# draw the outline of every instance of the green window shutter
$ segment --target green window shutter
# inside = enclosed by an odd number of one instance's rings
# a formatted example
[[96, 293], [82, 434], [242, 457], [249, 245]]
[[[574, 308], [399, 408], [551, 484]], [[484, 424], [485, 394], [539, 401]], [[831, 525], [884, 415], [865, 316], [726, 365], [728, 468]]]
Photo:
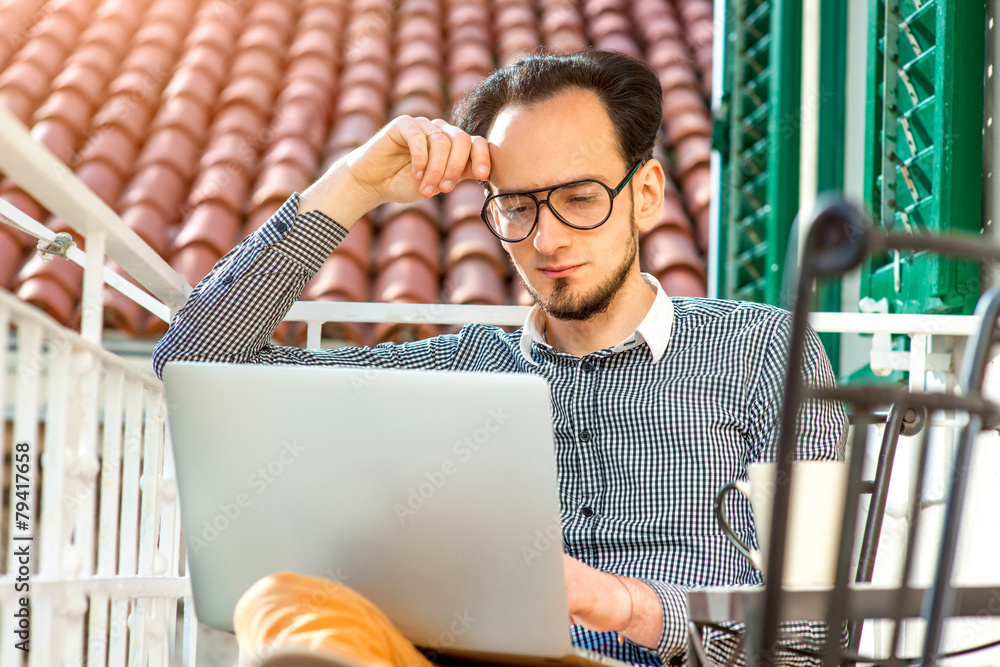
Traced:
[[728, 0], [726, 15], [725, 71], [721, 113], [716, 129], [715, 145], [722, 155], [720, 192], [719, 297], [779, 304], [788, 234], [798, 206], [799, 170], [799, 117], [801, 69], [801, 4], [799, 0]]
[[[982, 217], [982, 134], [984, 77], [985, 3], [981, 0], [871, 0], [869, 22], [869, 62], [866, 131], [866, 198], [876, 224], [890, 231], [919, 233], [980, 232]], [[889, 301], [891, 313], [971, 313], [979, 296], [979, 264], [933, 254], [904, 252], [875, 254], [865, 265], [861, 294]]]

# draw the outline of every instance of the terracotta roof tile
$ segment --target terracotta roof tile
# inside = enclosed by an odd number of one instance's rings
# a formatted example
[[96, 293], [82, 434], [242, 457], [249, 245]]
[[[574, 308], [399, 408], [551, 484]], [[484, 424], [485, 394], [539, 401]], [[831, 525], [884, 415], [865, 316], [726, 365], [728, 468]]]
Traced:
[[281, 162], [269, 167], [260, 177], [257, 182], [251, 198], [250, 204], [253, 209], [258, 209], [270, 203], [281, 203], [294, 192], [301, 192], [309, 185], [312, 180], [311, 174], [303, 171], [300, 166], [290, 162]]
[[[94, 69], [105, 77], [110, 77], [121, 63], [120, 55], [124, 46], [128, 45], [132, 37], [131, 33], [138, 17], [116, 17], [112, 19], [100, 21], [91, 25], [82, 35], [82, 46], [72, 55], [71, 62]], [[129, 3], [118, 3], [123, 10], [136, 5]]]
[[408, 115], [414, 117], [436, 118], [441, 116], [443, 111], [442, 104], [438, 101], [429, 97], [421, 93], [416, 94], [411, 94], [396, 100], [391, 109], [389, 115], [393, 117], [401, 115]]
[[[653, 64], [664, 88], [666, 153], [681, 192], [668, 183], [663, 214], [640, 242], [647, 259], [666, 256], [656, 249], [670, 238], [675, 257], [658, 270], [669, 293], [696, 293], [705, 273], [694, 239], [704, 248], [708, 219], [710, 117], [704, 85], [711, 70], [711, 0], [407, 0], [141, 0], [77, 0], [59, 6], [21, 41], [0, 40], [0, 101], [37, 125], [31, 130], [117, 206], [125, 222], [161, 254], [171, 252], [171, 263], [193, 285], [241, 235], [257, 228], [293, 190], [301, 191], [322, 169], [363, 142], [397, 112], [438, 117], [493, 69], [543, 45], [551, 51], [577, 50], [589, 44], [640, 54]], [[484, 195], [478, 183], [469, 181], [446, 196], [404, 205], [385, 205], [360, 222], [306, 289], [307, 298], [435, 302], [441, 295], [462, 302], [532, 302], [516, 277], [507, 283], [508, 258], [478, 218]], [[59, 317], [72, 318], [80, 283], [31, 261], [15, 278], [23, 291]], [[429, 325], [327, 325], [323, 335], [340, 335], [352, 341], [405, 340], [438, 332]], [[109, 295], [107, 321], [135, 334], [155, 335], [163, 329], [159, 320], [141, 326], [141, 311]], [[0, 24], [31, 22], [42, 1], [0, 4]], [[40, 220], [46, 213], [9, 180], [2, 181], [0, 193]], [[0, 233], [0, 256], [16, 264], [31, 251], [30, 237], [24, 250]], [[282, 326], [278, 340], [304, 341], [304, 326]], [[375, 257], [378, 271], [372, 293], [368, 272]], [[57, 229], [65, 223], [49, 217], [45, 223]]]
[[123, 189], [124, 179], [115, 167], [104, 161], [92, 161], [81, 165], [77, 170], [77, 176], [106, 203], [113, 206]]
[[143, 55], [155, 53], [157, 51], [171, 53], [181, 41], [182, 37], [181, 25], [166, 21], [158, 21], [154, 20], [144, 24], [137, 32], [134, 38], [135, 45], [129, 53], [125, 62], [126, 68], [132, 60], [142, 62]]
[[439, 293], [439, 275], [421, 258], [410, 256], [403, 256], [389, 263], [379, 272], [375, 282], [373, 295], [377, 301], [390, 302], [399, 302], [406, 301], [420, 303], [438, 303]]
[[422, 64], [405, 66], [397, 73], [396, 82], [393, 88], [393, 96], [397, 99], [414, 94], [424, 95], [440, 106], [443, 100], [443, 75], [439, 67]]
[[443, 65], [443, 58], [441, 50], [441, 40], [431, 41], [422, 39], [400, 43], [396, 50], [395, 63], [397, 71], [416, 65], [427, 65], [439, 73]]
[[451, 193], [446, 194], [445, 205], [446, 214], [445, 219], [446, 228], [450, 229], [462, 221], [473, 220], [481, 224], [480, 213], [485, 200], [485, 192], [482, 186], [476, 181], [467, 180], [458, 183]]
[[111, 96], [94, 115], [92, 121], [92, 128], [114, 127], [126, 132], [137, 145], [141, 144], [148, 130], [154, 111], [141, 99], [128, 94]]
[[415, 212], [424, 216], [429, 222], [439, 225], [441, 218], [440, 198], [421, 198], [414, 202], [402, 204], [398, 203], [388, 203], [381, 206], [377, 211], [378, 212], [377, 221], [380, 225], [384, 222], [388, 221], [401, 214], [407, 212]]
[[81, 136], [90, 128], [93, 108], [89, 101], [80, 96], [77, 91], [70, 89], [54, 91], [34, 114], [34, 122], [51, 119], [58, 120], [76, 136]]
[[191, 68], [185, 68], [176, 73], [164, 93], [168, 97], [183, 96], [190, 97], [206, 110], [211, 109], [218, 93], [218, 82], [208, 73], [201, 69]]
[[17, 237], [18, 231], [4, 224], [0, 229], [0, 287], [7, 288], [20, 267], [25, 250]]
[[137, 204], [129, 207], [122, 214], [123, 221], [160, 255], [164, 254], [167, 246], [166, 235], [172, 221], [157, 207], [145, 204]]
[[[60, 322], [68, 322], [76, 309], [79, 299], [79, 294], [66, 287], [65, 282], [46, 275], [34, 276], [32, 270], [33, 266], [26, 266], [21, 272], [33, 276], [16, 288], [16, 293], [21, 299], [38, 307]], [[53, 266], [80, 268], [76, 265], [68, 262], [61, 262]], [[78, 283], [82, 281], [82, 271], [78, 271], [75, 279]]]
[[641, 56], [641, 51], [638, 45], [632, 37], [624, 33], [616, 32], [594, 40], [595, 46], [601, 49], [617, 51], [637, 57]]
[[345, 255], [351, 258], [367, 274], [372, 267], [373, 253], [373, 242], [374, 232], [373, 225], [367, 218], [363, 218], [354, 224], [349, 234], [345, 239], [334, 251], [335, 255]]
[[[0, 196], [5, 200], [39, 222], [45, 215], [45, 210], [37, 202], [9, 180], [5, 180], [0, 188]], [[34, 238], [3, 224], [0, 228], [12, 231], [17, 237], [21, 238], [25, 248], [35, 245]]]
[[265, 151], [259, 166], [263, 173], [273, 166], [282, 163], [287, 163], [293, 165], [303, 174], [312, 175], [316, 170], [317, 156], [311, 145], [300, 136], [279, 136]]
[[31, 135], [35, 140], [44, 145], [59, 159], [64, 162], [68, 162], [76, 147], [78, 134], [62, 120], [51, 119], [42, 121], [32, 126]]
[[613, 34], [629, 35], [632, 30], [631, 22], [625, 15], [613, 12], [606, 12], [592, 19], [590, 23], [588, 32], [595, 41], [606, 37]]
[[384, 118], [386, 105], [386, 96], [384, 92], [368, 85], [355, 85], [343, 92], [338, 102], [337, 109], [338, 116], [342, 117], [354, 113], [364, 113], [380, 124]]
[[682, 87], [675, 87], [663, 93], [663, 112], [665, 117], [672, 118], [684, 113], [693, 111], [703, 113], [707, 112], [707, 106], [704, 97], [693, 87], [684, 86]]
[[416, 16], [424, 16], [434, 18], [439, 18], [441, 13], [441, 8], [440, 3], [436, 0], [403, 0], [400, 4], [398, 11], [400, 18], [405, 19], [409, 19]]
[[212, 268], [219, 258], [219, 254], [212, 248], [204, 244], [192, 244], [180, 249], [170, 257], [170, 264], [184, 280], [191, 284], [197, 284]]
[[338, 300], [359, 302], [369, 300], [369, 283], [368, 272], [363, 268], [351, 257], [345, 254], [331, 255], [306, 287], [305, 292], [308, 298], [322, 300]]
[[[246, 132], [246, 128], [259, 128], [263, 126], [263, 120], [260, 114], [253, 108], [243, 104], [234, 104], [221, 109], [213, 122], [213, 128], [216, 133]], [[201, 139], [207, 134], [208, 128], [201, 125], [202, 117], [198, 116], [186, 125], [193, 137]]]
[[103, 162], [113, 169], [121, 180], [130, 174], [134, 164], [137, 152], [136, 142], [125, 131], [114, 126], [108, 126], [99, 129], [89, 136], [79, 152], [79, 159], [80, 163], [93, 162]]
[[[317, 28], [312, 26], [309, 19], [317, 8], [313, 8], [303, 15], [300, 21], [300, 31], [289, 50], [289, 58], [293, 60], [310, 56], [317, 57], [326, 62], [334, 63], [339, 55], [336, 43], [330, 38], [331, 32], [321, 27]], [[339, 28], [334, 31], [334, 34], [339, 33]]]
[[309, 81], [316, 84], [324, 90], [328, 92], [332, 89], [335, 82], [335, 72], [332, 66], [333, 62], [315, 53], [310, 53], [290, 59], [285, 75], [286, 81]]
[[640, 245], [640, 258], [643, 269], [657, 276], [666, 269], [676, 266], [684, 266], [689, 270], [700, 274], [704, 281], [705, 275], [704, 264], [696, 247], [690, 235], [671, 227], [661, 227], [652, 231], [643, 238]]
[[[235, 214], [242, 215], [248, 197], [251, 177], [240, 169], [235, 168], [231, 165], [213, 165], [202, 170], [196, 178], [187, 201], [188, 206], [195, 207], [207, 202], [213, 202], [223, 205]], [[288, 192], [286, 196], [292, 194]]]
[[225, 165], [232, 166], [246, 173], [254, 172], [256, 161], [252, 144], [243, 133], [227, 132], [225, 133], [216, 133], [208, 143], [202, 156], [199, 165], [202, 169], [218, 165]]
[[138, 172], [129, 183], [119, 205], [125, 208], [140, 204], [146, 204], [156, 207], [165, 218], [172, 221], [176, 219], [179, 208], [188, 190], [188, 183], [176, 170], [169, 166], [162, 164], [152, 164]]
[[31, 61], [21, 61], [13, 64], [0, 75], [0, 99], [10, 111], [22, 120], [26, 120], [45, 94], [49, 87], [50, 77], [39, 65]]
[[710, 170], [707, 164], [696, 168], [684, 175], [682, 183], [682, 190], [688, 203], [689, 209], [695, 214], [708, 207], [711, 189], [711, 177]]
[[484, 4], [480, 4], [473, 2], [467, 2], [463, 3], [453, 3], [447, 12], [446, 19], [446, 24], [450, 29], [464, 24], [490, 24], [490, 13], [488, 7]]
[[363, 112], [356, 112], [340, 118], [334, 125], [327, 145], [329, 149], [348, 148], [354, 148], [361, 145], [378, 130], [379, 124], [371, 115]]
[[535, 302], [531, 295], [527, 290], [518, 276], [514, 276], [510, 281], [508, 291], [510, 303], [514, 305], [529, 306], [533, 306]]
[[116, 290], [106, 288], [103, 295], [104, 313], [104, 321], [105, 327], [119, 330], [133, 336], [145, 334], [147, 316], [149, 313], [136, 303]]
[[703, 136], [695, 135], [683, 139], [674, 146], [674, 153], [679, 174], [687, 174], [695, 168], [701, 166], [706, 166], [710, 163], [711, 147], [709, 143]]
[[189, 181], [195, 173], [200, 145], [190, 134], [182, 129], [173, 127], [168, 127], [155, 132], [145, 144], [135, 165], [136, 171], [140, 171], [151, 165], [166, 165], [173, 169], [181, 180], [185, 182]]
[[403, 44], [416, 41], [435, 44], [439, 50], [435, 60], [440, 62], [441, 58], [440, 46], [443, 40], [440, 20], [438, 16], [414, 15], [401, 22], [395, 34], [396, 42]]
[[341, 84], [344, 89], [349, 89], [357, 85], [362, 84], [370, 86], [384, 95], [388, 93], [391, 85], [391, 74], [388, 68], [381, 64], [371, 61], [360, 61], [349, 65], [345, 68], [341, 77]]
[[[57, 47], [47, 40], [41, 39], [33, 39], [25, 44], [22, 50], [17, 55], [19, 61], [31, 63], [35, 67], [44, 72], [55, 73], [59, 72], [64, 64], [66, 55], [65, 49]], [[0, 81], [5, 80], [5, 77], [0, 77]]]
[[435, 275], [440, 274], [440, 238], [436, 226], [424, 216], [416, 212], [409, 211], [398, 214], [383, 224], [375, 251], [374, 260], [375, 271], [380, 273], [385, 270], [389, 264], [403, 257], [412, 257], [424, 262]]
[[219, 258], [235, 245], [241, 225], [241, 216], [224, 205], [209, 201], [195, 207], [187, 217], [184, 224], [173, 241], [173, 247], [178, 251], [188, 246], [200, 243], [210, 247]]
[[496, 237], [490, 232], [482, 221], [478, 219], [469, 219], [456, 225], [450, 229], [446, 243], [445, 258], [447, 269], [451, 269], [462, 260], [469, 257], [478, 257], [488, 261], [499, 275], [507, 276], [507, 256]]
[[450, 303], [463, 304], [501, 305], [507, 302], [506, 285], [501, 274], [497, 272], [495, 266], [491, 261], [479, 256], [467, 256], [461, 260], [449, 270], [446, 281], [446, 285], [455, 285], [445, 296]]
[[671, 145], [675, 145], [684, 139], [695, 135], [702, 136], [707, 140], [711, 137], [712, 127], [711, 120], [706, 110], [706, 113], [694, 112], [686, 112], [665, 120], [667, 128], [667, 139]]
[[675, 296], [706, 297], [705, 279], [698, 273], [690, 271], [685, 266], [678, 266], [667, 269], [656, 276], [667, 295]]
[[450, 52], [449, 71], [453, 73], [474, 72], [482, 77], [488, 74], [493, 68], [493, 58], [488, 42], [470, 41], [455, 45]]

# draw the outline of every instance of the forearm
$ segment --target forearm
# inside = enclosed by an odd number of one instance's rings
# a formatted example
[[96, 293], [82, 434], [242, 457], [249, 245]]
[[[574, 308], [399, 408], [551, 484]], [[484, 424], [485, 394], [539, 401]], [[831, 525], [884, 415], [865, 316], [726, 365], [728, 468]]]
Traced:
[[293, 195], [269, 221], [221, 259], [193, 291], [184, 307], [172, 318], [169, 329], [158, 344], [153, 356], [155, 370], [158, 375], [167, 361], [175, 360], [234, 362], [249, 362], [265, 347], [278, 324], [301, 293], [304, 286], [347, 233], [342, 227], [317, 215], [295, 215], [299, 197]]
[[567, 555], [564, 562], [567, 581], [568, 603], [572, 621], [597, 632], [617, 632], [635, 644], [654, 650], [666, 661], [685, 649], [687, 610], [684, 588], [652, 579], [625, 577], [595, 569]]
[[615, 577], [628, 595], [628, 599], [623, 602], [629, 606], [629, 618], [620, 630], [621, 635], [633, 642], [650, 649], [656, 649], [663, 633], [663, 610], [658, 596], [651, 586], [640, 579], [621, 577]]
[[360, 185], [351, 177], [348, 165], [349, 156], [345, 156], [332, 165], [322, 176], [305, 190], [299, 197], [298, 215], [311, 211], [320, 211], [349, 231], [361, 217], [383, 202], [371, 191]]

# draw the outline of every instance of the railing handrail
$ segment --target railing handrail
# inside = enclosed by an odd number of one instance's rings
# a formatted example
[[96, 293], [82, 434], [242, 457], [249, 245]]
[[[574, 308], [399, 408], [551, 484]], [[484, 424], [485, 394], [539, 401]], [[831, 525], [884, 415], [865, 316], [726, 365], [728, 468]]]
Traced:
[[0, 104], [0, 171], [15, 178], [18, 185], [49, 211], [62, 219], [74, 230], [88, 239], [97, 236], [104, 236], [106, 245], [106, 254], [162, 302], [173, 308], [181, 307], [192, 289], [181, 276], [135, 232], [124, 223], [117, 213], [84, 184], [75, 173], [59, 160], [46, 148], [33, 139], [26, 128]]

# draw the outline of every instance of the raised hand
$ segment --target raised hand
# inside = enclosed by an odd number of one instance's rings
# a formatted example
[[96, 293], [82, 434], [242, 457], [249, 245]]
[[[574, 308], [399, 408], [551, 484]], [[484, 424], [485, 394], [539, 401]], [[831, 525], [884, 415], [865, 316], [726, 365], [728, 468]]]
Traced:
[[407, 203], [442, 192], [450, 192], [459, 180], [470, 178], [486, 180], [490, 172], [489, 148], [485, 138], [470, 135], [443, 120], [400, 116], [384, 127], [366, 143], [335, 163], [321, 178], [302, 194], [298, 212], [319, 209], [347, 228], [370, 209], [387, 202]]

